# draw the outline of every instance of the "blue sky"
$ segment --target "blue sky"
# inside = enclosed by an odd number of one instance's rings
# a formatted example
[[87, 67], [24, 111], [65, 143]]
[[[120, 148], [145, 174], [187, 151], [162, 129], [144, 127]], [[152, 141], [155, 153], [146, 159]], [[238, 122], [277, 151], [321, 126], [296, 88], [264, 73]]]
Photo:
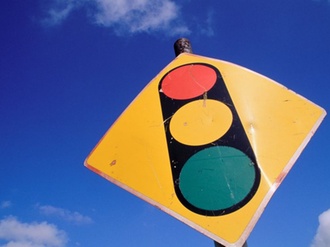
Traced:
[[[227, 61], [241, 65], [273, 79], [328, 110], [330, 106], [329, 88], [330, 74], [330, 1], [322, 0], [255, 0], [183, 1], [159, 0], [53, 0], [41, 1], [29, 0], [17, 1], [2, 1], [0, 5], [0, 25], [2, 34], [0, 41], [0, 158], [0, 247], [10, 247], [133, 246], [170, 246], [174, 247], [213, 246], [212, 240], [100, 177], [83, 166], [84, 160], [102, 136], [125, 108], [152, 78], [174, 59], [173, 43], [180, 37], [190, 38], [194, 53]], [[249, 247], [295, 246], [320, 247], [330, 246], [330, 180], [329, 153], [330, 125], [327, 117], [321, 125], [287, 177], [276, 192], [248, 239]]]

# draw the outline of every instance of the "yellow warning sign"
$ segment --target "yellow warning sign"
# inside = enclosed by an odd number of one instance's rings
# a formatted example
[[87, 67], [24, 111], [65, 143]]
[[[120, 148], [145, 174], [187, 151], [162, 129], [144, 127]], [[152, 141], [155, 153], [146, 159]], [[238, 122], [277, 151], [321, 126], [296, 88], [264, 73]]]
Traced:
[[244, 68], [224, 61], [183, 53], [173, 61], [153, 79], [127, 108], [107, 132], [87, 158], [85, 164], [88, 168], [135, 195], [154, 205], [225, 246], [242, 246], [250, 233], [271, 197], [298, 157], [326, 114], [324, 110], [308, 100], [266, 77]]

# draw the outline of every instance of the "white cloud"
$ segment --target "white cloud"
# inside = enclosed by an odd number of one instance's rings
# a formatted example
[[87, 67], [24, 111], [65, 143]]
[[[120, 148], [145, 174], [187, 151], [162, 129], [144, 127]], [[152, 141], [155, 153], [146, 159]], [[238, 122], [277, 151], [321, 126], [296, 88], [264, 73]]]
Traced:
[[183, 24], [180, 18], [180, 9], [178, 5], [171, 0], [88, 0], [53, 0], [53, 6], [47, 10], [47, 16], [43, 22], [50, 25], [56, 25], [62, 23], [70, 14], [73, 10], [84, 7], [92, 18], [94, 23], [98, 25], [111, 28], [118, 34], [123, 34], [132, 33], [161, 31], [165, 32], [169, 35], [186, 34], [190, 33], [189, 29]]
[[312, 244], [311, 247], [329, 247], [330, 245], [330, 209], [328, 209], [328, 210], [322, 213], [319, 217], [319, 224], [316, 235], [315, 236]]
[[91, 218], [87, 216], [85, 216], [77, 212], [72, 212], [68, 210], [51, 206], [50, 205], [46, 205], [42, 206], [38, 205], [37, 206], [40, 212], [41, 213], [45, 215], [51, 216], [55, 216], [60, 218], [66, 221], [76, 224], [89, 224], [93, 222]]
[[179, 8], [175, 3], [169, 0], [125, 0], [121, 1], [113, 0], [96, 0], [99, 11], [96, 15], [96, 23], [106, 26], [114, 26], [120, 28], [117, 30], [123, 29], [132, 33], [137, 32], [147, 32], [161, 30], [170, 29], [174, 32], [178, 32], [178, 28], [183, 29], [184, 32], [189, 30], [181, 26], [175, 27], [173, 22], [179, 17]]
[[12, 206], [12, 203], [9, 201], [3, 201], [2, 203], [1, 201], [0, 208], [3, 209], [8, 208]]
[[65, 232], [60, 230], [54, 225], [50, 224], [46, 222], [36, 223], [37, 222], [29, 223], [25, 223], [21, 222], [12, 216], [5, 218], [0, 221], [0, 239], [8, 242], [0, 247], [62, 247], [66, 245], [67, 239]]

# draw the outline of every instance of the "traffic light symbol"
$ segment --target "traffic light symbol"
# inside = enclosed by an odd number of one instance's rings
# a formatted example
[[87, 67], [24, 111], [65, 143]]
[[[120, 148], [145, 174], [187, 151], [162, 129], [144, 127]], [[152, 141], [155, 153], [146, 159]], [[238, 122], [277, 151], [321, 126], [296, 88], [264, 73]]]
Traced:
[[220, 72], [216, 67], [205, 63], [190, 63], [175, 68], [165, 74], [159, 82], [159, 92], [172, 174], [173, 183], [176, 194], [182, 204], [190, 210], [200, 215], [217, 216], [233, 212], [247, 204], [257, 191], [260, 181], [260, 172], [253, 149], [250, 144], [234, 105]]

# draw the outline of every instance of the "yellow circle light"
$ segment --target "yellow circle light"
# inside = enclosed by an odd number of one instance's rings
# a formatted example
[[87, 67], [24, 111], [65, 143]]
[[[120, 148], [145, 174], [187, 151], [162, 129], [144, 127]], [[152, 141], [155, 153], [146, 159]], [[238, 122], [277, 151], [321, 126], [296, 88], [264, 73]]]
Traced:
[[170, 131], [173, 137], [179, 142], [188, 145], [195, 146], [202, 145], [213, 142], [223, 136], [228, 130], [232, 124], [233, 118], [231, 111], [225, 104], [219, 101], [208, 99], [204, 99], [202, 100], [197, 100], [189, 103], [180, 108], [173, 116], [170, 123]]

